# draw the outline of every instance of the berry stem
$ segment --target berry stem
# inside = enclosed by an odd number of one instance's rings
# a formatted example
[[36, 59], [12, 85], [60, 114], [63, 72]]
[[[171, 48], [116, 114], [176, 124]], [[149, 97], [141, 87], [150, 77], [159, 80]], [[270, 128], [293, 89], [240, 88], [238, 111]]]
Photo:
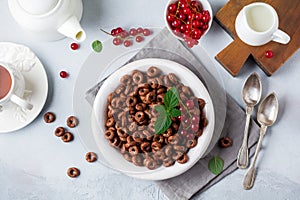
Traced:
[[178, 17], [175, 13], [175, 15], [170, 14], [173, 16], [177, 19], [181, 21], [182, 23], [186, 24], [186, 22]]
[[112, 36], [111, 33], [108, 32], [101, 28], [100, 29], [101, 31], [107, 34]]

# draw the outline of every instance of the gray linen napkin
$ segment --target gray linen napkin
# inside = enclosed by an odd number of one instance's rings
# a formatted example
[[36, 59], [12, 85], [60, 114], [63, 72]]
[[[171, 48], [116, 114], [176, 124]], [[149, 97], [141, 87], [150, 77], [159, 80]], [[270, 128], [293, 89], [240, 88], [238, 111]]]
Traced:
[[[195, 73], [200, 78], [207, 88], [212, 98], [216, 114], [214, 134], [212, 141], [207, 151], [207, 155], [198, 162], [189, 170], [183, 174], [167, 180], [161, 181], [157, 181], [157, 183], [168, 198], [173, 200], [189, 199], [196, 193], [204, 190], [211, 186], [236, 169], [236, 157], [242, 142], [245, 122], [245, 113], [238, 105], [224, 90], [210, 73], [206, 69], [200, 61], [180, 42], [172, 36], [166, 28], [165, 28], [131, 59], [127, 63], [144, 58], [162, 58], [172, 60], [181, 64], [187, 67]], [[259, 127], [252, 119], [251, 121], [249, 133], [248, 145], [250, 148], [250, 156], [253, 155], [259, 135]], [[217, 176], [211, 173], [208, 168], [208, 161], [214, 156], [220, 156], [224, 161], [224, 170]], [[227, 136], [233, 139], [233, 146], [224, 149], [214, 144], [220, 136], [220, 132], [222, 136]], [[92, 105], [98, 91], [102, 84], [102, 82], [100, 82], [86, 92], [86, 100]]]

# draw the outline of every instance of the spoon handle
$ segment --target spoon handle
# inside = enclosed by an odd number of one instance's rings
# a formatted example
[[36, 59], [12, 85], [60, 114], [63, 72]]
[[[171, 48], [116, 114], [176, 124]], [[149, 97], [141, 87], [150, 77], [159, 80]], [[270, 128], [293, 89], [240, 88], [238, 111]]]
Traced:
[[237, 156], [237, 166], [242, 169], [247, 167], [248, 165], [249, 158], [248, 153], [248, 134], [250, 119], [251, 114], [253, 110], [253, 107], [246, 106], [246, 122], [244, 132], [244, 136], [243, 141]]
[[262, 125], [260, 131], [260, 135], [258, 143], [256, 149], [253, 161], [244, 178], [243, 183], [243, 188], [247, 190], [252, 188], [253, 186], [255, 175], [255, 164], [261, 147], [263, 138], [267, 129], [267, 126]]

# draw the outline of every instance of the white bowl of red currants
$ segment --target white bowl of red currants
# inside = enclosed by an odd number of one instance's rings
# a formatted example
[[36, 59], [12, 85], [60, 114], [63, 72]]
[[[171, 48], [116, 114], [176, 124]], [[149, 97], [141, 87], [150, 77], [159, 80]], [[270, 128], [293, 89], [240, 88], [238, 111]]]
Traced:
[[200, 38], [202, 38], [209, 30], [211, 26], [212, 22], [213, 15], [210, 3], [206, 0], [170, 0], [167, 5], [165, 9], [165, 14], [164, 14], [166, 26], [172, 34], [174, 36], [178, 39], [185, 41], [188, 47], [191, 48], [199, 43]]

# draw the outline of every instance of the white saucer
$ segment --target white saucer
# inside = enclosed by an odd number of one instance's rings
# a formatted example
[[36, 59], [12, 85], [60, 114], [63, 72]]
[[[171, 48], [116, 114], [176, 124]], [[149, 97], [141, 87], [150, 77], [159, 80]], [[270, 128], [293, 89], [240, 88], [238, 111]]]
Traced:
[[46, 72], [42, 64], [35, 54], [27, 47], [19, 44], [3, 42], [0, 42], [0, 61], [6, 62], [11, 64], [15, 66], [17, 70], [21, 71], [25, 79], [25, 87], [26, 91], [23, 97], [28, 100], [34, 106], [32, 110], [25, 110], [14, 104], [12, 104], [4, 108], [0, 112], [0, 133], [12, 132], [20, 129], [31, 123], [38, 115], [41, 111], [46, 101], [48, 92], [48, 81], [47, 77]]

